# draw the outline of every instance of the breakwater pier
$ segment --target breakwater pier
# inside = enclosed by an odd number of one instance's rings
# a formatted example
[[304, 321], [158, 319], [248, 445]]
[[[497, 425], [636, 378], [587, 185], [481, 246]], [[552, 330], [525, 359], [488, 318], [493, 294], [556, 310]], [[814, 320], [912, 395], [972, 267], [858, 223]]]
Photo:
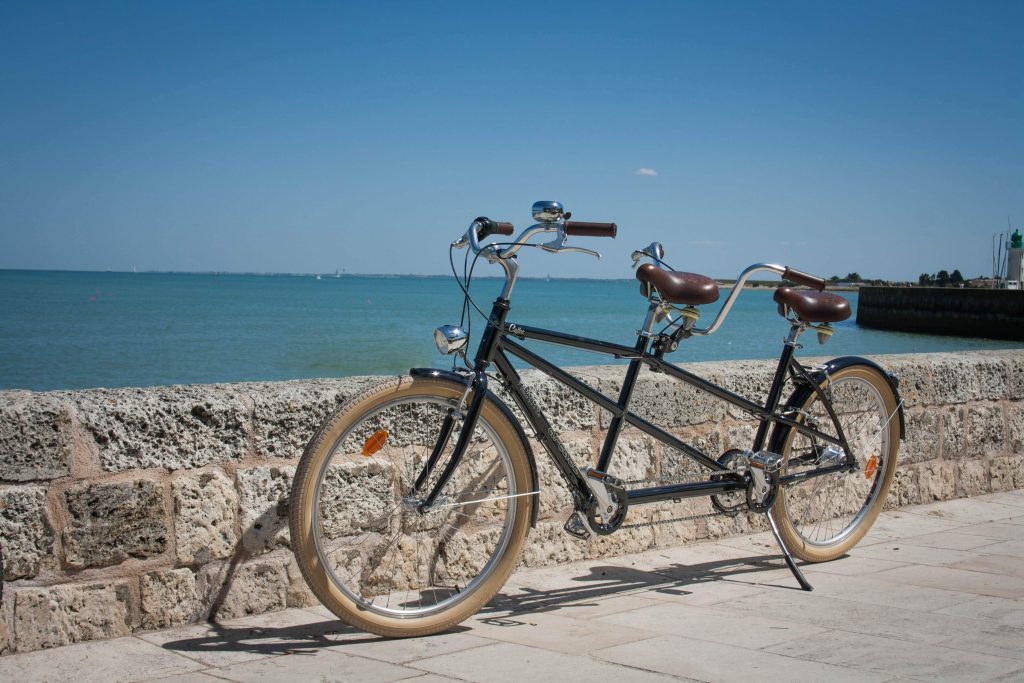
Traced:
[[858, 325], [870, 328], [927, 334], [1014, 340], [1024, 340], [1024, 291], [1016, 290], [889, 287], [862, 287], [859, 291], [856, 321]]

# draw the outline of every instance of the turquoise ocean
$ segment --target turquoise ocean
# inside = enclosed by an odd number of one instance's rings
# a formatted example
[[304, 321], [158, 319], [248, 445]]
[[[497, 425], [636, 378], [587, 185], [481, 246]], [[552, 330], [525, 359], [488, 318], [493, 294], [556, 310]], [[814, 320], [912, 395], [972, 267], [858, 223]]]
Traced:
[[[415, 366], [449, 367], [452, 360], [439, 356], [432, 339], [433, 327], [458, 321], [463, 297], [452, 277], [378, 276], [217, 275], [209, 274], [24, 271], [0, 271], [0, 388], [43, 390], [273, 380], [402, 373]], [[632, 345], [647, 308], [635, 280], [522, 279], [515, 287], [510, 321]], [[778, 315], [769, 290], [744, 290], [723, 326], [713, 336], [689, 339], [671, 358], [676, 362], [777, 357], [788, 326]], [[1024, 348], [1021, 343], [876, 331], [858, 327], [852, 319], [836, 326], [836, 335], [822, 348], [811, 334], [804, 336], [805, 355], [879, 354], [1009, 348]], [[537, 343], [533, 348], [557, 364], [578, 365], [617, 362], [606, 356]], [[471, 293], [486, 311], [502, 284], [501, 279], [475, 279]], [[703, 306], [701, 325], [709, 325], [728, 290], [717, 304]], [[474, 342], [482, 329], [481, 318], [474, 319]], [[843, 293], [856, 306], [856, 292]]]

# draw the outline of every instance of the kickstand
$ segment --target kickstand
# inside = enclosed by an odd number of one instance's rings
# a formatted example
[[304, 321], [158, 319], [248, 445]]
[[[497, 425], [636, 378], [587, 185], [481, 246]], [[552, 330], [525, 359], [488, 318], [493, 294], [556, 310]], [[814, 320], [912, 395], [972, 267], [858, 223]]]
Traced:
[[779, 533], [777, 525], [771, 510], [767, 514], [773, 535], [779, 546], [782, 551], [783, 556], [788, 567], [791, 571], [799, 584], [802, 590], [812, 592], [813, 588], [796, 564]]

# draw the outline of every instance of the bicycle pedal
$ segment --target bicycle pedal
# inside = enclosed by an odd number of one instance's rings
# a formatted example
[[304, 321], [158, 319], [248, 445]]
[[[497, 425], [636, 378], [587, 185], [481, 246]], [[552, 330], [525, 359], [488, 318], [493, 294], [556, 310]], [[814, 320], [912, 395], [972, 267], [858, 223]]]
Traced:
[[581, 514], [577, 511], [572, 513], [563, 526], [563, 530], [569, 535], [580, 540], [589, 540], [592, 535], [592, 533]]

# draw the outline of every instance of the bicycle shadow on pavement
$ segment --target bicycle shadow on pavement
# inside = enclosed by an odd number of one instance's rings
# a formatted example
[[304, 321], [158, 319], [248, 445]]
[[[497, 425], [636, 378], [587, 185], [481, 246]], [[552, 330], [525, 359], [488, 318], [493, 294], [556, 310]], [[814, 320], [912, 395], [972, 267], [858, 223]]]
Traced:
[[[514, 614], [530, 612], [550, 612], [569, 607], [597, 606], [601, 601], [628, 595], [642, 596], [646, 593], [680, 596], [692, 594], [686, 587], [721, 582], [756, 584], [752, 577], [764, 572], [789, 571], [777, 556], [757, 556], [723, 559], [688, 565], [674, 563], [661, 567], [643, 570], [619, 565], [590, 566], [588, 574], [573, 575], [566, 571], [564, 580], [575, 584], [546, 590], [535, 589], [527, 585], [507, 586], [478, 614], [485, 617], [492, 615], [499, 621], [501, 614]], [[801, 590], [795, 583], [792, 587], [784, 585], [770, 586], [774, 588]]]
[[[330, 619], [312, 623], [279, 627], [231, 626], [215, 623], [208, 624], [206, 634], [161, 643], [161, 647], [168, 650], [196, 655], [207, 653], [211, 655], [230, 653], [254, 654], [266, 656], [312, 654], [318, 650], [326, 648], [343, 648], [348, 645], [362, 644], [390, 640], [386, 638], [364, 632], [336, 619]], [[444, 633], [456, 633], [471, 630], [463, 626], [457, 626]], [[272, 612], [263, 616], [273, 616]], [[235, 661], [226, 661], [225, 665]]]
[[[693, 593], [687, 587], [718, 582], [757, 583], [749, 580], [760, 573], [785, 569], [775, 556], [753, 556], [718, 560], [689, 565], [673, 564], [648, 570], [616, 565], [589, 566], [586, 574], [572, 574], [574, 568], [562, 568], [561, 581], [573, 584], [552, 589], [531, 588], [526, 577], [521, 584], [505, 586], [473, 619], [493, 625], [502, 625], [505, 618], [526, 613], [554, 612], [560, 609], [595, 606], [608, 599], [632, 595], [640, 597], [647, 593], [683, 596]], [[390, 640], [366, 633], [335, 619], [285, 626], [247, 626], [209, 622], [204, 633], [160, 644], [165, 649], [197, 655], [243, 653], [267, 656], [311, 654], [320, 649]], [[447, 634], [471, 631], [466, 625], [448, 629]], [[264, 621], [272, 621], [274, 613], [262, 614]], [[559, 572], [558, 566], [547, 568]], [[789, 586], [773, 586], [783, 590]]]

